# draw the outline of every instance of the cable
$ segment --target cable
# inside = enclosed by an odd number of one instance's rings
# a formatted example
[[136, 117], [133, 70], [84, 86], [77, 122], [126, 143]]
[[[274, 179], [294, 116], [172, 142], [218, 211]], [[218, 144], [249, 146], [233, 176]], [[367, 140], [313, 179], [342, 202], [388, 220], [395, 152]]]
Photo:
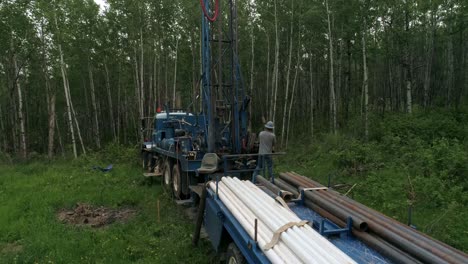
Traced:
[[213, 17], [210, 17], [203, 2], [203, 0], [200, 0], [200, 4], [202, 8], [203, 12], [205, 16], [210, 22], [214, 22], [217, 18], [219, 13], [219, 0], [215, 0], [215, 9]]

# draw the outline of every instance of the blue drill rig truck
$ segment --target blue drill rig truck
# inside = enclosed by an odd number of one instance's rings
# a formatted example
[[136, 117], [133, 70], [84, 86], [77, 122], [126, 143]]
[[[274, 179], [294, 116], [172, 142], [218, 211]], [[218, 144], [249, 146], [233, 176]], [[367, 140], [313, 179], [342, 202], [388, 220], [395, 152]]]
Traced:
[[205, 156], [205, 167], [219, 159], [223, 159], [224, 171], [229, 170], [231, 174], [247, 177], [255, 166], [256, 155], [248, 156], [242, 154], [256, 154], [255, 141], [255, 134], [248, 132], [249, 109], [250, 97], [245, 93], [238, 62], [236, 32], [234, 25], [236, 17], [233, 3], [226, 1], [224, 8], [230, 10], [228, 14], [228, 21], [219, 25], [217, 33], [212, 35], [213, 23], [223, 7], [216, 1], [213, 18], [208, 13], [210, 1], [202, 1], [202, 8], [206, 15], [202, 15], [201, 29], [202, 43], [202, 71], [200, 93], [197, 97], [201, 97], [201, 105], [198, 101], [190, 103], [195, 111], [190, 112], [171, 109], [166, 105], [162, 112], [156, 114], [154, 121], [154, 129], [151, 136], [151, 140], [142, 144], [142, 154], [145, 168], [149, 170], [146, 176], [153, 176], [162, 175], [165, 186], [172, 191], [177, 199], [189, 198], [191, 192], [190, 187], [205, 182], [212, 169], [199, 170]]
[[[252, 182], [241, 183], [247, 185], [259, 182], [264, 192], [280, 201], [288, 195], [294, 194], [295, 199], [290, 200], [289, 206], [282, 203], [294, 216], [306, 221], [317, 232], [329, 240], [317, 245], [319, 249], [329, 242], [351, 259], [349, 263], [468, 263], [467, 255], [401, 224], [334, 192], [326, 187], [313, 185], [296, 175], [289, 174], [278, 180], [252, 177], [259, 159], [264, 158], [257, 154], [256, 136], [248, 130], [250, 98], [243, 87], [237, 52], [236, 8], [234, 0], [200, 0], [202, 8], [201, 30], [202, 60], [202, 72], [199, 98], [201, 102], [192, 102], [192, 111], [175, 110], [165, 106], [164, 110], [155, 115], [151, 139], [143, 142], [141, 149], [146, 176], [161, 176], [165, 188], [171, 192], [176, 199], [198, 201], [200, 205], [194, 237], [194, 244], [198, 241], [200, 229], [203, 225], [216, 252], [225, 253], [227, 263], [329, 263], [320, 260], [306, 261], [308, 252], [299, 247], [296, 253], [280, 244], [280, 252], [302, 261], [293, 261], [287, 258], [267, 257], [272, 254], [257, 239], [257, 219], [262, 231], [266, 222], [271, 223], [287, 216], [274, 215], [255, 205], [262, 197], [264, 204], [268, 204], [268, 199], [248, 188], [243, 190], [252, 191], [248, 199], [242, 192], [232, 196], [237, 187], [230, 190], [221, 186], [240, 184], [234, 178], [248, 179]], [[298, 226], [282, 228], [269, 227], [278, 234], [280, 243], [286, 242], [281, 232], [289, 232]], [[232, 209], [249, 205], [248, 213]], [[254, 216], [255, 224], [244, 219], [246, 215]], [[325, 259], [328, 252], [318, 252]], [[226, 14], [220, 16], [221, 10], [227, 10]], [[265, 233], [260, 233], [259, 237], [265, 237]], [[292, 243], [291, 248], [298, 246]], [[271, 216], [266, 218], [262, 214]]]

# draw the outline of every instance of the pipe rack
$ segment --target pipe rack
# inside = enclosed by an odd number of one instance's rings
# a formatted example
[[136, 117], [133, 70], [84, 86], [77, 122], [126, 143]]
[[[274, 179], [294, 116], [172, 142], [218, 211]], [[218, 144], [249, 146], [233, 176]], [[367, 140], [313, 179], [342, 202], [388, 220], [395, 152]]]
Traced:
[[[293, 225], [280, 234], [278, 242], [270, 249], [266, 249], [266, 246], [274, 236], [275, 232], [289, 223], [297, 223], [302, 221], [293, 212], [278, 203], [250, 181], [242, 181], [236, 178], [224, 177], [217, 183], [211, 181], [209, 185], [214, 193], [217, 189], [217, 194], [219, 198], [240, 223], [249, 235], [253, 238], [257, 235], [257, 243], [261, 247], [265, 254], [272, 263], [355, 263], [352, 259], [313, 229], [307, 224], [300, 226]], [[255, 219], [257, 219], [257, 234], [255, 232]]]
[[[416, 263], [420, 262], [429, 263], [468, 263], [468, 255], [441, 242], [433, 239], [426, 235], [414, 229], [384, 215], [332, 190], [317, 190], [310, 192], [305, 192], [305, 204], [316, 212], [343, 227], [346, 215], [363, 222], [367, 224], [369, 233], [363, 230], [356, 225], [352, 233], [369, 245], [398, 263]], [[280, 173], [280, 181], [278, 185], [285, 189], [295, 189], [298, 194], [302, 188], [316, 188], [324, 186], [308, 178], [293, 172], [286, 173]]]

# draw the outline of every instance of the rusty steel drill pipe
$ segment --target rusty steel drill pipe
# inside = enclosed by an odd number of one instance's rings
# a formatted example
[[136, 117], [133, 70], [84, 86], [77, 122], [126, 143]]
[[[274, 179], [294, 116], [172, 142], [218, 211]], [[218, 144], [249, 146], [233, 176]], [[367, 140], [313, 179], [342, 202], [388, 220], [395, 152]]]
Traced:
[[281, 195], [280, 197], [286, 202], [290, 202], [292, 198], [292, 194], [289, 192], [281, 192], [282, 191], [279, 187], [275, 185], [263, 177], [259, 175], [257, 176], [256, 177], [256, 181], [268, 189], [273, 193], [278, 196], [281, 193]]
[[[344, 221], [350, 216], [353, 218], [353, 226], [359, 230], [365, 231], [368, 227], [367, 223], [363, 219], [361, 215], [352, 212], [345, 208], [344, 208], [335, 202], [329, 199], [327, 199], [320, 195], [314, 192], [309, 192], [305, 191], [304, 194], [306, 198], [326, 209]], [[288, 178], [287, 182], [291, 182], [294, 186], [302, 186], [302, 183], [292, 178]], [[279, 177], [282, 177], [281, 173]]]
[[[373, 234], [357, 230], [353, 228], [352, 233], [358, 238], [369, 246], [373, 248], [396, 263], [422, 263], [412, 257], [405, 252], [404, 252]], [[345, 222], [341, 220], [332, 214], [315, 204], [311, 202], [306, 200], [305, 205], [313, 210], [323, 217], [328, 219], [335, 223], [342, 228], [346, 226]], [[299, 194], [297, 188], [280, 179], [275, 179], [275, 184], [281, 189], [286, 190], [292, 193], [297, 197]]]
[[382, 221], [387, 223], [391, 225], [395, 228], [404, 233], [409, 233], [416, 237], [418, 242], [429, 245], [440, 250], [440, 254], [445, 255], [450, 259], [456, 263], [456, 261], [464, 262], [468, 262], [468, 255], [450, 246], [432, 238], [425, 234], [420, 232], [389, 217], [384, 215], [379, 212], [365, 206], [349, 198], [338, 193], [338, 192], [333, 191], [330, 193], [342, 199], [351, 206], [354, 206], [354, 209], [370, 215], [379, 219], [376, 221]]
[[[405, 252], [399, 249], [385, 241], [384, 241], [374, 234], [362, 231], [357, 230], [353, 228], [352, 231], [353, 235], [369, 246], [373, 248], [391, 260], [396, 263], [402, 264], [413, 263], [422, 263], [409, 255]], [[323, 217], [328, 219], [336, 224], [341, 227], [345, 227], [346, 223], [324, 209], [309, 201], [305, 201], [305, 205], [313, 210]]]
[[[335, 192], [326, 191], [321, 193], [323, 194], [335, 200], [335, 201], [352, 210], [361, 213], [365, 217], [368, 222], [370, 229], [379, 235], [383, 237], [411, 253], [420, 259], [427, 262], [452, 263], [463, 263], [468, 261], [468, 259], [465, 254], [427, 236], [392, 219], [387, 217], [382, 214], [339, 194]], [[301, 185], [307, 187], [321, 187], [321, 185], [303, 176], [293, 173], [288, 173], [284, 176], [292, 178]], [[425, 254], [420, 250], [427, 251], [428, 254]], [[425, 255], [433, 255], [432, 259]], [[413, 248], [414, 244], [418, 248]]]
[[[373, 220], [377, 223], [388, 227], [393, 230], [396, 229], [395, 233], [400, 234], [404, 237], [410, 236], [408, 239], [437, 255], [443, 259], [452, 263], [468, 263], [468, 255], [462, 252], [428, 236], [383, 214], [359, 203], [335, 191], [330, 190], [324, 194], [336, 198], [335, 201], [345, 204], [349, 208], [360, 213]], [[321, 187], [322, 185], [308, 178], [292, 172], [292, 175], [297, 178], [301, 178], [305, 185], [309, 187]]]
[[299, 195], [298, 189], [291, 185], [280, 179], [275, 179], [274, 184], [278, 186], [281, 189], [289, 192], [293, 194], [294, 197], [298, 197]]
[[[381, 222], [376, 223], [374, 217], [370, 217], [366, 219], [371, 223], [368, 223], [370, 229], [375, 233], [389, 241], [422, 261], [428, 263], [450, 263], [445, 259], [446, 255], [442, 257], [438, 254], [434, 254], [432, 251], [427, 249], [427, 247], [417, 245], [416, 241], [406, 235], [395, 231], [389, 223]], [[303, 187], [312, 188], [317, 187], [310, 183], [303, 177], [291, 174], [279, 174], [283, 179], [295, 185], [299, 188]], [[316, 203], [317, 199], [313, 199], [313, 196], [328, 197], [324, 200], [331, 201], [327, 191], [321, 191], [317, 190], [312, 196], [310, 192], [306, 192], [306, 197], [312, 201]], [[350, 213], [350, 208], [347, 209], [349, 215], [354, 219], [355, 215]], [[343, 219], [341, 215], [337, 215], [334, 211], [330, 211], [341, 219]], [[340, 209], [347, 208], [345, 204], [341, 204]], [[319, 203], [319, 207], [323, 205]], [[325, 205], [324, 208], [328, 209]], [[338, 203], [335, 199], [335, 203]], [[456, 261], [451, 263], [457, 263]]]

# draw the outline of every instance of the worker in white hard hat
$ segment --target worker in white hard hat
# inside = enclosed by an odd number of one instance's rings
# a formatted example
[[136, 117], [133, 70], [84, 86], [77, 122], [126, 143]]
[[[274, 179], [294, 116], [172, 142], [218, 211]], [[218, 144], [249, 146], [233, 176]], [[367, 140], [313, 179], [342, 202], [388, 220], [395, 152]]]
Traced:
[[264, 131], [260, 132], [259, 137], [259, 155], [256, 169], [253, 176], [254, 180], [257, 175], [258, 175], [260, 170], [261, 170], [266, 166], [269, 175], [271, 178], [273, 174], [272, 169], [273, 166], [271, 154], [273, 153], [276, 140], [276, 136], [273, 132], [274, 128], [274, 125], [272, 121], [268, 121], [265, 125]]

